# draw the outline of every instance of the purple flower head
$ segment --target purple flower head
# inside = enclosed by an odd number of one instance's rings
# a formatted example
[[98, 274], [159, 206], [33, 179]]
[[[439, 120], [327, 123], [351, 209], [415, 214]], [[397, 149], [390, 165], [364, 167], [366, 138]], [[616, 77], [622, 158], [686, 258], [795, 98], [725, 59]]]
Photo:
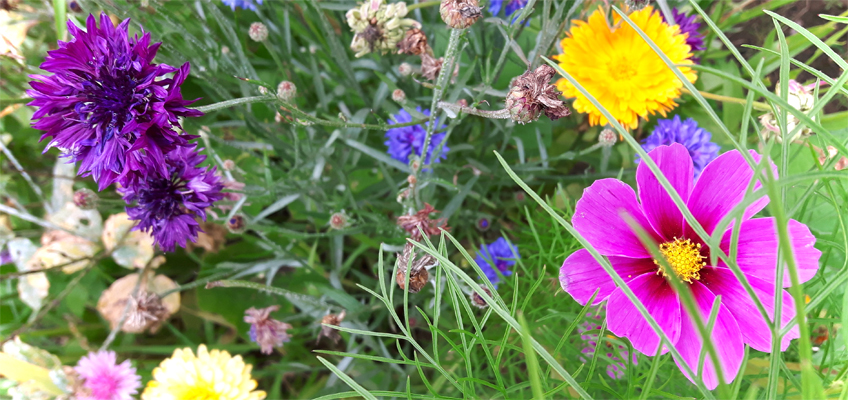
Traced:
[[130, 361], [126, 360], [120, 364], [116, 364], [116, 353], [111, 351], [92, 352], [80, 359], [74, 370], [83, 380], [83, 385], [87, 390], [86, 396], [78, 397], [82, 400], [131, 400], [141, 386], [141, 379], [136, 373], [136, 369], [132, 367]]
[[[139, 222], [135, 229], [150, 232], [163, 251], [173, 251], [177, 244], [184, 248], [187, 240], [195, 241], [200, 228], [196, 218], [206, 219], [205, 209], [223, 197], [221, 191], [223, 187], [219, 177], [215, 175], [215, 168], [210, 169], [197, 166], [207, 158], [192, 147], [178, 147], [164, 156], [165, 163], [161, 167], [152, 165], [152, 159], [139, 166], [143, 173], [135, 174], [127, 186], [120, 190], [125, 201], [129, 204], [136, 202], [136, 206], [127, 206], [127, 212], [130, 218]], [[165, 170], [164, 175], [159, 169]]]
[[3, 247], [1, 248], [0, 249], [0, 265], [3, 265], [8, 264], [13, 262], [13, 259], [8, 249], [4, 247]]
[[237, 7], [242, 9], [246, 9], [256, 11], [256, 3], [263, 5], [263, 0], [222, 0], [222, 3], [230, 7], [234, 12]]
[[511, 245], [505, 238], [501, 237], [494, 242], [488, 245], [482, 244], [475, 261], [482, 270], [491, 283], [496, 287], [500, 279], [496, 270], [500, 272], [503, 276], [509, 276], [513, 273], [510, 269], [520, 257], [518, 250], [517, 245]]
[[275, 305], [266, 308], [258, 309], [252, 307], [245, 312], [244, 322], [251, 324], [250, 329], [248, 333], [251, 340], [260, 345], [262, 354], [271, 354], [274, 347], [280, 347], [282, 344], [290, 341], [290, 336], [286, 330], [293, 328], [291, 325], [277, 320], [270, 317], [270, 313], [279, 310], [279, 306]]
[[[612, 267], [653, 317], [681, 355], [674, 360], [690, 380], [698, 379], [684, 371], [684, 364], [692, 371], [698, 371], [703, 341], [692, 318], [708, 321], [714, 300], [719, 295], [721, 299], [710, 341], [716, 344], [725, 382], [731, 382], [739, 371], [746, 344], [757, 351], [772, 351], [771, 323], [763, 318], [745, 288], [720, 257], [714, 265], [710, 262], [712, 252], [730, 253], [733, 228], [719, 223], [738, 205], [743, 202], [750, 182], [755, 181], [754, 190], [761, 190], [761, 175], [756, 175], [741, 153], [735, 150], [723, 154], [708, 164], [696, 182], [693, 177], [693, 161], [686, 147], [677, 143], [668, 146], [659, 146], [648, 154], [682, 199], [689, 211], [708, 235], [721, 237], [719, 244], [713, 249], [697, 235], [652, 171], [643, 162], [638, 165], [636, 173], [637, 192], [618, 179], [603, 179], [595, 181], [576, 204], [572, 222], [574, 227], [596, 251], [608, 259]], [[637, 309], [588, 251], [583, 248], [569, 256], [560, 268], [561, 287], [582, 305], [598, 290], [594, 305], [607, 301], [608, 329], [616, 336], [629, 339], [636, 350], [648, 356], [654, 356], [660, 348], [660, 339]], [[734, 223], [739, 229], [736, 251], [736, 263], [769, 315], [774, 315], [775, 290], [791, 286], [787, 271], [782, 282], [775, 280], [778, 263], [778, 237], [775, 217], [751, 218], [768, 204], [769, 197], [761, 197], [749, 205]], [[821, 252], [814, 247], [816, 239], [805, 224], [790, 219], [787, 226], [800, 282], [809, 281], [818, 271]], [[692, 290], [699, 316], [690, 315], [667, 278], [675, 275]], [[664, 262], [656, 261], [630, 226], [634, 222], [656, 243]], [[787, 326], [796, 315], [792, 296], [784, 292], [780, 326]], [[707, 357], [701, 378], [709, 390], [718, 385], [717, 369]], [[779, 348], [785, 351], [792, 339], [799, 337], [799, 327], [793, 326], [781, 340]], [[757, 164], [763, 157], [751, 150], [750, 155]], [[776, 167], [769, 163], [776, 177]]]
[[[681, 34], [687, 34], [686, 44], [690, 46], [692, 52], [698, 51], [702, 51], [706, 49], [704, 41], [705, 35], [699, 31], [701, 26], [700, 22], [696, 22], [697, 15], [695, 14], [689, 16], [675, 8], [672, 11], [674, 19], [674, 23], [678, 26]], [[699, 58], [693, 58], [693, 62], [699, 63]], [[665, 17], [663, 14], [663, 18], [665, 21]]]
[[[528, 1], [529, 0], [491, 0], [489, 7], [489, 11], [494, 15], [498, 15], [503, 7], [505, 12], [505, 16], [509, 16], [513, 14], [517, 11], [525, 7]], [[504, 3], [506, 3], [505, 8]]]
[[[650, 136], [643, 140], [642, 147], [647, 153], [662, 145], [670, 145], [674, 143], [680, 143], [686, 147], [694, 163], [694, 173], [696, 178], [700, 175], [706, 165], [716, 158], [720, 149], [718, 145], [710, 141], [711, 133], [698, 126], [697, 122], [690, 118], [682, 122], [678, 115], [671, 119], [660, 119]], [[636, 163], [640, 161], [637, 155]]]
[[[420, 157], [423, 149], [424, 142], [426, 135], [426, 127], [428, 123], [416, 125], [389, 129], [384, 136], [388, 139], [384, 144], [388, 147], [388, 154], [393, 158], [404, 163], [408, 163], [410, 155], [414, 154]], [[445, 133], [433, 133], [428, 147], [426, 159], [424, 161], [425, 164], [429, 164], [433, 153], [445, 139]], [[412, 122], [413, 118], [407, 111], [402, 109], [398, 114], [392, 116], [392, 120], [387, 123], [390, 125], [401, 124]], [[437, 163], [446, 158], [446, 155], [449, 150], [448, 146], [444, 145], [441, 150], [439, 156], [435, 161]], [[445, 125], [439, 125], [438, 119], [435, 119], [436, 131], [444, 129]], [[415, 108], [424, 115], [429, 116], [431, 111]]]
[[31, 89], [26, 93], [34, 99], [28, 105], [38, 107], [33, 116], [33, 128], [45, 131], [41, 139], [52, 137], [46, 149], [56, 146], [73, 162], [80, 161], [79, 175], [92, 175], [101, 190], [130, 172], [130, 159], [138, 159], [141, 150], [148, 151], [157, 163], [162, 164], [161, 155], [178, 146], [186, 146], [191, 136], [178, 134], [174, 129], [182, 129], [177, 117], [200, 116], [201, 112], [185, 107], [193, 102], [184, 100], [179, 89], [191, 70], [188, 62], [179, 68], [152, 62], [161, 43], [151, 44], [150, 33], [130, 38], [128, 34], [129, 19], [115, 27], [104, 12], [97, 27], [95, 16], [89, 14], [85, 32], [69, 21], [69, 33], [75, 38], [69, 42], [58, 42], [59, 49], [50, 51], [40, 68], [54, 75], [32, 75]]

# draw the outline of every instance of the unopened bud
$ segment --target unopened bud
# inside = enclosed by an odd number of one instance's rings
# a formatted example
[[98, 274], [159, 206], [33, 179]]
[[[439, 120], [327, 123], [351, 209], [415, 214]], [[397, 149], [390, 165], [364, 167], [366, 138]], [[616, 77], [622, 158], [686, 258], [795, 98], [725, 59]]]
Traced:
[[474, 24], [482, 15], [482, 9], [479, 5], [479, 0], [442, 0], [440, 7], [440, 14], [443, 21], [452, 28], [457, 29], [464, 29]]
[[73, 200], [75, 205], [79, 208], [83, 210], [89, 210], [96, 209], [99, 202], [99, 198], [97, 194], [91, 190], [86, 188], [84, 188], [76, 191], [73, 196]]
[[257, 42], [262, 42], [266, 40], [268, 36], [268, 29], [266, 25], [261, 22], [255, 22], [250, 25], [249, 30], [249, 37], [253, 40]]
[[330, 219], [329, 224], [332, 229], [339, 230], [343, 229], [348, 226], [348, 216], [343, 212], [338, 212], [331, 215]]
[[235, 165], [234, 161], [233, 161], [229, 159], [223, 161], [223, 168], [228, 171], [232, 171], [235, 167]]
[[245, 232], [246, 228], [246, 222], [243, 216], [239, 214], [237, 214], [231, 218], [227, 222], [227, 226], [228, 230], [232, 233], [241, 233]]
[[483, 218], [478, 219], [476, 226], [479, 231], [485, 231], [489, 229], [491, 225], [490, 222], [487, 218], [483, 217]]
[[261, 85], [258, 89], [259, 93], [263, 95], [269, 94], [268, 93], [268, 89], [266, 87], [262, 86]]
[[403, 76], [408, 76], [412, 74], [413, 70], [412, 66], [410, 64], [406, 63], [402, 63], [398, 68], [398, 72]]
[[275, 117], [275, 122], [279, 123], [283, 122], [284, 118], [283, 115], [278, 112], [276, 112]]
[[289, 81], [281, 81], [277, 88], [277, 97], [281, 100], [288, 103], [292, 102], [296, 95], [297, 89], [293, 83]]
[[[470, 296], [471, 302], [474, 306], [480, 308], [484, 308], [488, 307], [487, 301], [474, 290]], [[480, 285], [480, 289], [484, 292], [490, 297], [492, 297], [492, 293], [488, 288], [483, 285]]]
[[392, 93], [392, 100], [398, 103], [404, 103], [406, 100], [406, 96], [404, 91], [400, 89], [395, 89]]
[[607, 128], [603, 129], [599, 135], [598, 140], [601, 146], [610, 147], [614, 145], [617, 141], [617, 136], [612, 129]]
[[468, 105], [468, 101], [465, 99], [460, 99], [455, 103], [458, 105], [462, 107], [467, 107]]

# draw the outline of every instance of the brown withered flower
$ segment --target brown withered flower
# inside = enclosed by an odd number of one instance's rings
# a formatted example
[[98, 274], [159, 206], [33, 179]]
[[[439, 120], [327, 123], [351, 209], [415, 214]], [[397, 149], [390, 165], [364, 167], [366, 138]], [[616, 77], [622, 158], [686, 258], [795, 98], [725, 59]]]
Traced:
[[479, 0], [442, 0], [440, 7], [440, 14], [443, 21], [452, 28], [457, 29], [464, 29], [474, 24], [482, 15], [482, 9], [479, 5]]
[[398, 50], [398, 54], [420, 55], [426, 53], [432, 53], [425, 33], [420, 29], [414, 28], [406, 31], [405, 36], [397, 45]]
[[426, 53], [421, 55], [421, 75], [427, 79], [435, 81], [439, 74], [441, 70], [444, 59], [440, 57], [441, 58], [436, 58]]
[[293, 328], [291, 325], [271, 318], [270, 313], [279, 310], [279, 305], [272, 306], [260, 309], [253, 307], [245, 311], [244, 322], [251, 324], [249, 335], [252, 341], [260, 345], [262, 354], [272, 354], [274, 347], [281, 347], [285, 342], [289, 342], [291, 337], [286, 330]]
[[409, 293], [417, 293], [426, 285], [429, 280], [429, 273], [428, 269], [435, 265], [437, 261], [434, 257], [428, 254], [420, 254], [417, 258], [414, 251], [414, 247], [411, 243], [407, 242], [402, 252], [397, 255], [398, 270], [396, 276], [396, 281], [399, 287], [403, 290], [406, 282], [407, 268], [411, 271], [409, 275]]
[[442, 230], [449, 231], [451, 227], [448, 227], [444, 218], [434, 219], [430, 219], [429, 215], [439, 211], [426, 202], [425, 207], [414, 214], [399, 216], [396, 223], [407, 232], [413, 240], [420, 241], [421, 237], [421, 233], [419, 227], [429, 236], [437, 234]]
[[317, 338], [316, 343], [318, 343], [322, 337], [326, 337], [336, 343], [341, 339], [341, 336], [336, 329], [326, 326], [327, 325], [339, 326], [342, 321], [344, 320], [346, 312], [344, 309], [341, 313], [337, 314], [329, 314], [323, 317], [321, 321], [322, 326], [319, 334]]
[[[470, 297], [471, 303], [475, 306], [479, 308], [484, 308], [488, 307], [487, 301], [475, 291], [472, 291]], [[485, 285], [480, 285], [480, 287], [489, 297], [493, 297], [491, 292]]]
[[130, 330], [144, 330], [158, 324], [165, 320], [170, 314], [163, 304], [161, 298], [155, 293], [149, 292], [145, 290], [140, 290], [137, 296], [130, 296], [128, 300], [130, 307], [126, 318], [125, 327]]
[[506, 107], [513, 121], [521, 124], [536, 121], [542, 113], [554, 120], [570, 115], [571, 113], [564, 101], [560, 100], [560, 92], [555, 85], [550, 85], [550, 80], [557, 72], [549, 65], [541, 65], [533, 71], [529, 70], [514, 79], [506, 99]]

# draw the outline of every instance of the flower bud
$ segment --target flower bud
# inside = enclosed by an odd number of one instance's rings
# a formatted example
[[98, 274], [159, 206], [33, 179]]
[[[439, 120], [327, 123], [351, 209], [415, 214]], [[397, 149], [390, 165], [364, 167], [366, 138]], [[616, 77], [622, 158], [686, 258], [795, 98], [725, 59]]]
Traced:
[[406, 100], [406, 96], [404, 91], [400, 89], [397, 89], [392, 92], [392, 100], [398, 103], [404, 103]]
[[295, 98], [297, 90], [296, 86], [292, 82], [288, 81], [283, 81], [278, 84], [277, 90], [277, 97], [284, 102], [290, 103]]
[[76, 191], [73, 196], [73, 200], [75, 205], [79, 208], [83, 210], [92, 210], [97, 208], [99, 202], [99, 198], [97, 194], [91, 190], [86, 188], [84, 188]]
[[412, 66], [407, 63], [403, 63], [398, 67], [398, 71], [401, 76], [408, 76], [412, 74], [413, 70]]
[[490, 228], [491, 224], [488, 218], [483, 217], [478, 219], [476, 226], [478, 230], [482, 232], [486, 231]]
[[482, 15], [482, 9], [479, 5], [479, 0], [442, 0], [440, 7], [440, 14], [443, 21], [452, 28], [457, 29], [464, 29], [474, 24]]
[[343, 229], [348, 226], [349, 219], [345, 212], [341, 211], [342, 212], [337, 212], [331, 215], [330, 219], [329, 224], [332, 229], [339, 230]]
[[232, 171], [235, 167], [235, 164], [233, 160], [229, 159], [223, 161], [223, 168], [228, 171]]
[[617, 141], [617, 136], [613, 130], [608, 128], [604, 128], [599, 135], [598, 140], [601, 146], [610, 147], [614, 145]]
[[245, 232], [246, 228], [246, 222], [243, 216], [239, 214], [237, 214], [231, 218], [227, 222], [227, 226], [228, 230], [232, 233], [236, 233], [237, 234]]
[[261, 22], [255, 22], [250, 25], [249, 30], [249, 37], [253, 40], [257, 42], [262, 42], [266, 40], [268, 36], [268, 29], [266, 25]]
[[[470, 298], [472, 304], [477, 307], [482, 309], [488, 307], [488, 304], [485, 299], [476, 292], [477, 291], [472, 291]], [[491, 292], [485, 285], [480, 285], [480, 287], [489, 297], [493, 297]]]

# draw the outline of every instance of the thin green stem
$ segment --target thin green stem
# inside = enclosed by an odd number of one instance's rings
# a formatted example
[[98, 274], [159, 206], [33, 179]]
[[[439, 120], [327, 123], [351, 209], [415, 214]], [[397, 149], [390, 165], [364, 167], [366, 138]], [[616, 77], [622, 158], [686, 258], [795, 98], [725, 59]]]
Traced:
[[[747, 104], [747, 100], [738, 98], [714, 94], [708, 92], [702, 91], [698, 92], [705, 98], [723, 102], [745, 105]], [[754, 101], [753, 104], [753, 108], [762, 111], [771, 111], [772, 109], [768, 104]], [[687, 89], [682, 87], [681, 92], [685, 94], [693, 94]]]
[[407, 10], [410, 11], [420, 8], [422, 8], [440, 5], [441, 1], [442, 0], [430, 0], [432, 1], [427, 1], [413, 4], [407, 6]]

